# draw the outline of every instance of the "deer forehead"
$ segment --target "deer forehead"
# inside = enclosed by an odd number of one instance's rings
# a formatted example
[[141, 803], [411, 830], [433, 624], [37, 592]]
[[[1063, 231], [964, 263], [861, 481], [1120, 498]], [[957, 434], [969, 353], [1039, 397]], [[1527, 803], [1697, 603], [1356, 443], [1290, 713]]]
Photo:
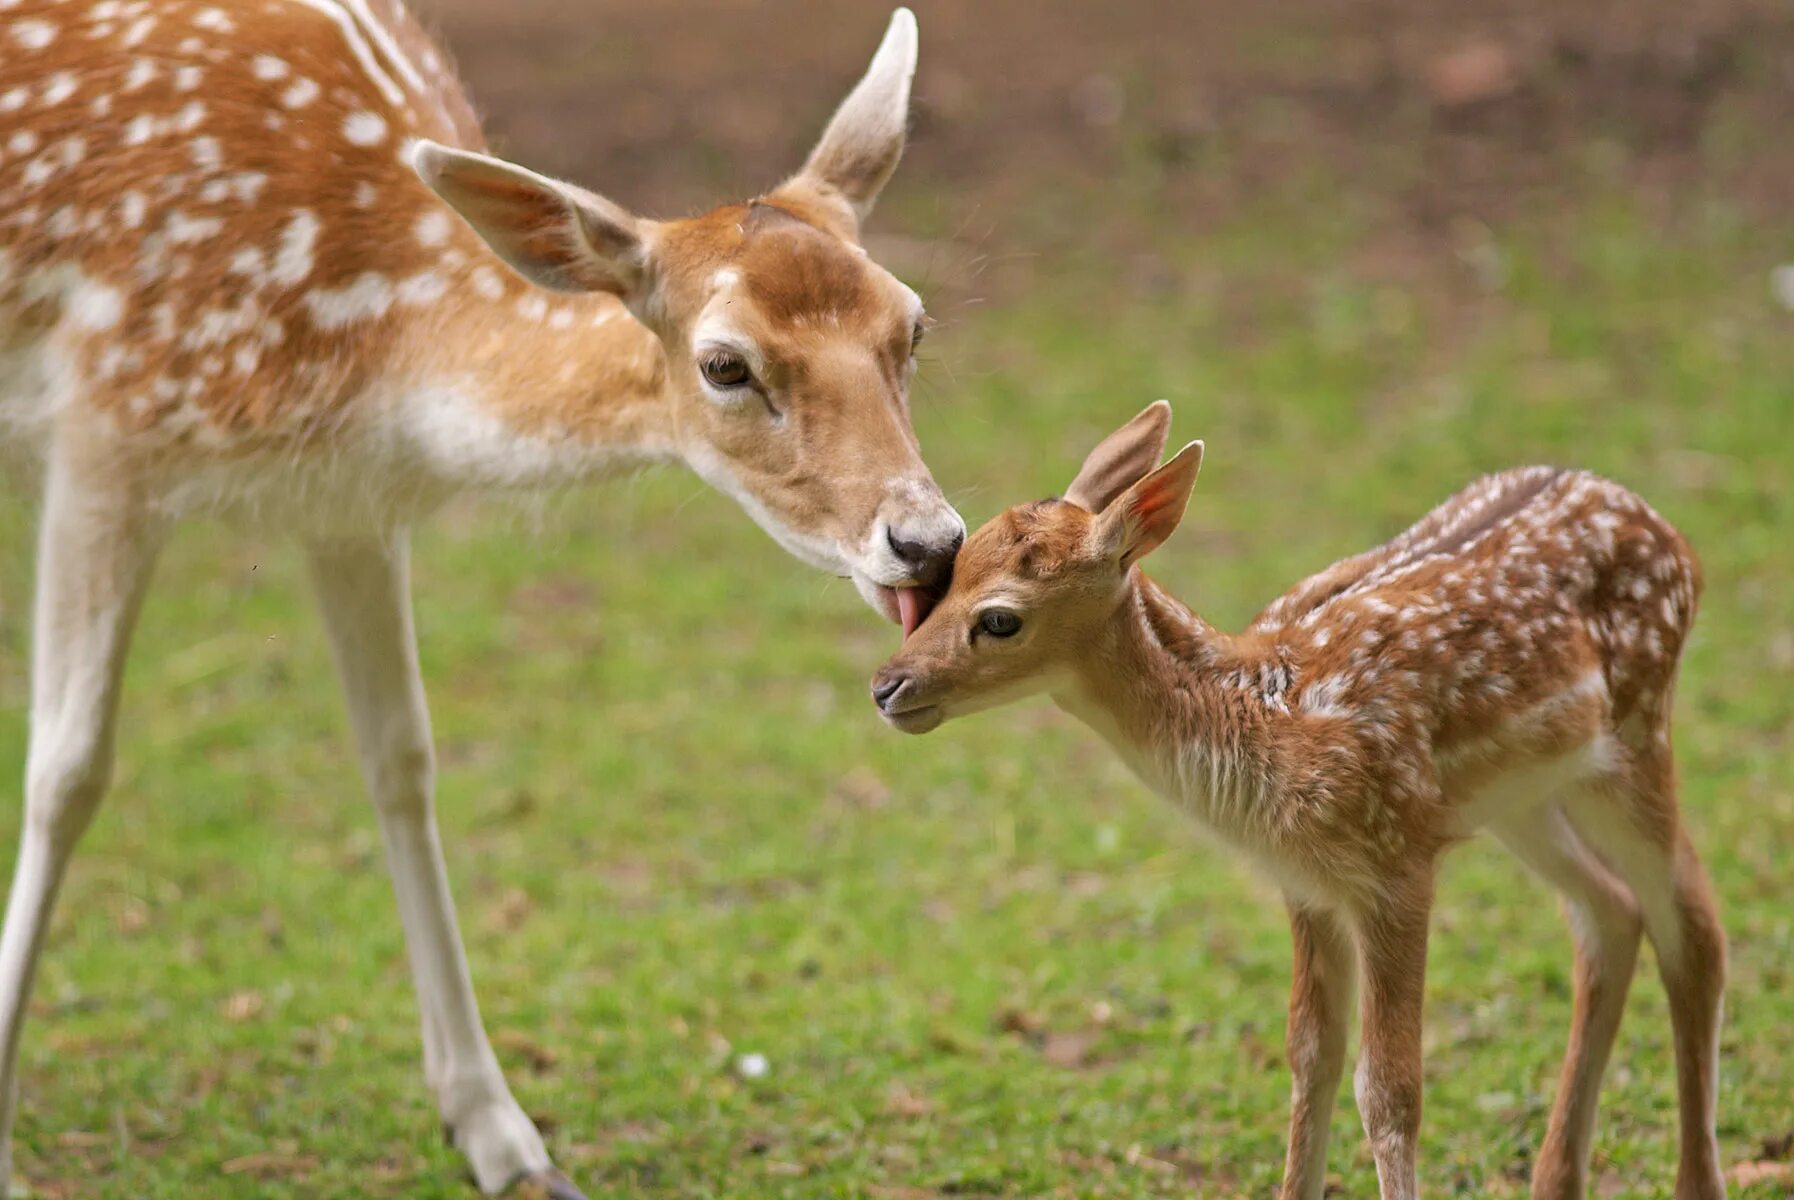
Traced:
[[1091, 519], [1080, 507], [1058, 499], [1048, 499], [1009, 509], [991, 520], [969, 537], [955, 561], [952, 592], [979, 596], [994, 589], [1019, 587], [1032, 591], [1029, 585], [1047, 585], [1081, 559]]
[[754, 341], [840, 335], [884, 339], [898, 331], [905, 331], [923, 316], [920, 296], [870, 259], [861, 247], [774, 204], [758, 202], [728, 207], [666, 230], [661, 243], [666, 261], [693, 265], [674, 269], [671, 282], [712, 331], [725, 329]]

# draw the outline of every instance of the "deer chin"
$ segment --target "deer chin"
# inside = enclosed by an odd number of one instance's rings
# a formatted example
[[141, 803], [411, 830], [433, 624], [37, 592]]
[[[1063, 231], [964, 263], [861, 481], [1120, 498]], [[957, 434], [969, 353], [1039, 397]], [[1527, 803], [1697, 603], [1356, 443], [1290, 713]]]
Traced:
[[895, 729], [906, 734], [918, 735], [927, 733], [939, 727], [945, 721], [945, 715], [940, 707], [934, 704], [898, 712], [883, 714], [885, 721]]

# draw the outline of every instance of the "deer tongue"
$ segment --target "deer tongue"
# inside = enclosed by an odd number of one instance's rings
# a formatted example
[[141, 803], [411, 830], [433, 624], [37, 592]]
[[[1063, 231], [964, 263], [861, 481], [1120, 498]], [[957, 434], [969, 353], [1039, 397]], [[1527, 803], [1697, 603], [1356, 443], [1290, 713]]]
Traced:
[[895, 588], [903, 636], [905, 640], [914, 633], [933, 607], [933, 598], [925, 589], [912, 587]]

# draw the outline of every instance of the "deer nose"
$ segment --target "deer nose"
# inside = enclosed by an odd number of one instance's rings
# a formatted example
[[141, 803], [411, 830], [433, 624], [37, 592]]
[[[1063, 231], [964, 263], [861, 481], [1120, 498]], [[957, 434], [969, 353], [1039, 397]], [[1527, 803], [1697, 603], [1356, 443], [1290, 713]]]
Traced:
[[871, 694], [877, 706], [883, 711], [887, 710], [912, 680], [908, 674], [900, 670], [893, 671], [887, 668], [874, 677], [871, 688]]
[[945, 537], [922, 537], [900, 529], [895, 525], [887, 526], [886, 540], [892, 552], [910, 571], [919, 584], [932, 585], [946, 576], [965, 536], [963, 528], [955, 528]]

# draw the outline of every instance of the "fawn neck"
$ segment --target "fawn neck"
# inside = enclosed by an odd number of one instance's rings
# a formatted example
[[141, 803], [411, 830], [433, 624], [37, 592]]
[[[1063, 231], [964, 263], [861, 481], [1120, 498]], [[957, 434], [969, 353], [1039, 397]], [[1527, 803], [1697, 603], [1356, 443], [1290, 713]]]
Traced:
[[1136, 569], [1123, 599], [1101, 637], [1080, 659], [1055, 701], [1107, 739], [1138, 774], [1159, 789], [1196, 805], [1199, 815], [1222, 832], [1246, 834], [1275, 789], [1281, 772], [1283, 723], [1288, 720], [1287, 694], [1293, 679], [1291, 666], [1275, 644], [1253, 636], [1233, 636], [1219, 631]]

